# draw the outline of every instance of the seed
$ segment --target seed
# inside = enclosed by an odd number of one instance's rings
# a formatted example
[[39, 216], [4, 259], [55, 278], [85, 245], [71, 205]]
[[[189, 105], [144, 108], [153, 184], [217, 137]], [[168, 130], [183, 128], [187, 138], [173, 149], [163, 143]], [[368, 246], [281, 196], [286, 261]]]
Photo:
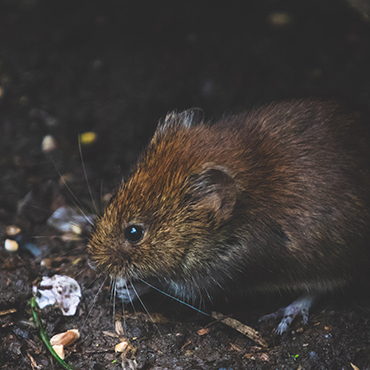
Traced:
[[62, 345], [66, 347], [72, 344], [79, 339], [80, 335], [78, 330], [76, 329], [72, 329], [62, 333], [60, 333], [55, 335], [50, 339], [50, 343], [53, 345]]
[[43, 138], [41, 146], [42, 150], [44, 153], [48, 153], [56, 149], [57, 147], [57, 143], [55, 139], [52, 135], [47, 135]]
[[18, 243], [15, 241], [10, 239], [6, 239], [4, 245], [5, 250], [6, 250], [10, 252], [16, 252], [18, 249]]
[[120, 353], [124, 352], [128, 345], [128, 342], [126, 341], [122, 341], [124, 342], [121, 342], [115, 346], [115, 351], [116, 353]]
[[64, 359], [65, 358], [64, 347], [63, 345], [54, 345], [52, 346], [54, 350], [61, 359]]
[[14, 236], [20, 233], [21, 229], [18, 227], [14, 225], [10, 225], [6, 227], [6, 234], [9, 236]]

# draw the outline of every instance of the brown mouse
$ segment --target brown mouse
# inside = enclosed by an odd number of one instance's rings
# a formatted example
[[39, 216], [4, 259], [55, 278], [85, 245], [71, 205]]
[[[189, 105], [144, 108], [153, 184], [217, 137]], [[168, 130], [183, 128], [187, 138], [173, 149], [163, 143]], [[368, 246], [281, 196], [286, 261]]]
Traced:
[[215, 123], [197, 122], [194, 111], [169, 114], [158, 127], [148, 147], [127, 182], [123, 183], [102, 217], [98, 219], [89, 242], [89, 250], [93, 264], [125, 286], [131, 282], [165, 287], [167, 292], [183, 300], [190, 301], [228, 292], [269, 291], [290, 290], [304, 295], [278, 315], [283, 317], [277, 332], [283, 332], [298, 313], [302, 314], [305, 322], [314, 295], [342, 286], [357, 277], [363, 269], [369, 269], [370, 199], [370, 142], [366, 123], [360, 114], [348, 112], [337, 103], [314, 100], [296, 100], [280, 103], [274, 103], [242, 114], [226, 117]]

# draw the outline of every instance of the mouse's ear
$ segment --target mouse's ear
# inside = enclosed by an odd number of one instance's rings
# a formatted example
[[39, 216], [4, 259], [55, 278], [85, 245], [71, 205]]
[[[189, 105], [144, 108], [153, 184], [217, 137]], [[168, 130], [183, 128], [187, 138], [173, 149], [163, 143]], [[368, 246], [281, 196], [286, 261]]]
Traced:
[[235, 180], [223, 166], [206, 166], [206, 168], [199, 174], [192, 177], [192, 184], [190, 194], [190, 207], [198, 213], [204, 213], [204, 216], [208, 219], [210, 218], [218, 225], [228, 220], [231, 216], [233, 212], [237, 197], [237, 186]]
[[175, 131], [179, 129], [184, 128], [188, 129], [192, 126], [202, 123], [204, 119], [204, 114], [202, 110], [198, 108], [192, 108], [182, 112], [178, 112], [174, 111], [167, 114], [164, 120], [159, 123], [155, 132], [153, 139], [154, 142], [157, 142], [167, 134]]

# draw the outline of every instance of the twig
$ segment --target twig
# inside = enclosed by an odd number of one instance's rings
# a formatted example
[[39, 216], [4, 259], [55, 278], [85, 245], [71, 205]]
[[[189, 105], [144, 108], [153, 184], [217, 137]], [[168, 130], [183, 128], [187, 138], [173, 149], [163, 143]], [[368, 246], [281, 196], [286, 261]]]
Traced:
[[246, 325], [235, 319], [233, 319], [229, 317], [225, 317], [221, 314], [216, 312], [212, 312], [212, 317], [218, 320], [245, 335], [252, 340], [258, 344], [263, 347], [268, 347], [267, 343], [266, 342], [262, 337], [260, 333], [254, 329]]

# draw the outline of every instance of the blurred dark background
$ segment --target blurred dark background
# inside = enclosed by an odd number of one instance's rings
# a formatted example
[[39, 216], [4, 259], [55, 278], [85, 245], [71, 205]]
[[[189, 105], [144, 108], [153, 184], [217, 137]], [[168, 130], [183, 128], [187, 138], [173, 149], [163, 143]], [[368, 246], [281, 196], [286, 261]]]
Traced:
[[[49, 334], [59, 332], [76, 325], [84, 330], [78, 349], [70, 358], [84, 369], [122, 368], [115, 360], [113, 348], [103, 331], [113, 329], [112, 296], [102, 285], [93, 278], [95, 272], [87, 268], [86, 241], [63, 240], [46, 223], [52, 212], [65, 202], [74, 206], [80, 201], [87, 212], [94, 212], [82, 164], [96, 200], [107, 199], [138, 157], [153, 133], [158, 121], [169, 111], [197, 107], [204, 109], [205, 119], [216, 119], [225, 113], [238, 111], [275, 100], [305, 97], [338, 98], [370, 110], [370, 0], [245, 0], [241, 1], [195, 0], [180, 1], [100, 0], [0, 0], [0, 240], [6, 239], [6, 226], [16, 224], [42, 250], [48, 250], [50, 267], [44, 266], [26, 252], [12, 253], [0, 248], [0, 310], [17, 307], [17, 316], [3, 314], [0, 319], [0, 363], [11, 369], [34, 368], [31, 354], [40, 368], [51, 369], [50, 361], [44, 352], [35, 329], [27, 324], [30, 314], [26, 301], [31, 297], [31, 286], [43, 275], [55, 273], [76, 276], [82, 284], [83, 296], [86, 304], [78, 316], [65, 321], [53, 314], [47, 318]], [[222, 326], [212, 325], [209, 336], [197, 335], [205, 320], [154, 295], [149, 312], [169, 312], [170, 323], [161, 325], [162, 336], [145, 321], [128, 318], [130, 335], [136, 338], [138, 369], [174, 368], [179, 369], [355, 369], [369, 369], [369, 303], [346, 297], [343, 302], [316, 308], [307, 329], [281, 338], [271, 337], [271, 348], [261, 352], [246, 338]], [[265, 311], [241, 307], [246, 322], [259, 330], [258, 317], [279, 308], [279, 301], [266, 297], [272, 307], [247, 296], [251, 304], [259, 302]], [[91, 131], [97, 136], [95, 142], [81, 144], [82, 159], [79, 152], [78, 135]], [[43, 146], [47, 135], [53, 136], [54, 148], [47, 152]], [[363, 289], [357, 296], [367, 299], [368, 295]], [[272, 326], [263, 332], [270, 336]], [[75, 196], [65, 187], [66, 182]]]
[[[204, 109], [206, 119], [217, 118], [225, 112], [234, 112], [273, 100], [312, 96], [340, 98], [370, 108], [370, 33], [366, 0], [319, 0], [169, 1], [87, 0], [83, 1], [31, 0], [1, 0], [0, 5], [0, 146], [2, 180], [1, 193], [14, 198], [26, 192], [36, 181], [59, 176], [48, 156], [41, 153], [41, 141], [46, 134], [53, 134], [58, 144], [58, 151], [52, 154], [60, 173], [75, 172], [75, 178], [83, 177], [77, 142], [78, 133], [94, 130], [98, 136], [97, 143], [82, 149], [92, 187], [97, 191], [103, 179], [107, 189], [112, 188], [135, 161], [152, 134], [159, 119], [170, 110], [179, 110], [195, 106]], [[81, 193], [88, 191], [81, 178]]]

